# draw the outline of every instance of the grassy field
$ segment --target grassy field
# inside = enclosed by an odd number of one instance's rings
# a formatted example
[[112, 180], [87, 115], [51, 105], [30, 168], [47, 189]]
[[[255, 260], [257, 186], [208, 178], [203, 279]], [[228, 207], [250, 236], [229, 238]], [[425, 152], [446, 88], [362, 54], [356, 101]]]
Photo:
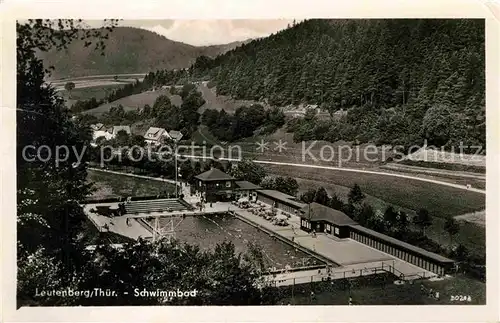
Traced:
[[65, 103], [67, 107], [71, 107], [75, 102], [79, 100], [81, 101], [90, 99], [94, 97], [98, 100], [104, 99], [108, 93], [112, 92], [112, 91], [117, 89], [123, 87], [124, 84], [114, 84], [116, 85], [111, 85], [91, 87], [81, 88], [75, 89], [71, 91], [71, 97], [70, 99], [69, 94], [66, 90], [58, 91], [59, 95], [65, 99]]
[[347, 172], [331, 170], [326, 171], [321, 169], [308, 169], [290, 166], [277, 165], [264, 165], [271, 173], [314, 180], [323, 183], [335, 184], [340, 186], [351, 187], [356, 183], [361, 187], [362, 191], [369, 195], [376, 197], [389, 203], [413, 210], [417, 210], [421, 208], [426, 208], [433, 216], [445, 218], [469, 212], [480, 210], [485, 208], [485, 195], [483, 194], [440, 185], [436, 185], [416, 180], [373, 174]]
[[463, 221], [459, 221], [460, 229], [457, 235], [456, 235], [450, 239], [449, 235], [444, 228], [445, 220], [446, 219], [434, 217], [432, 226], [426, 229], [426, 234], [429, 238], [446, 247], [461, 244], [476, 254], [481, 255], [485, 255], [486, 251], [486, 231], [484, 227], [474, 223]]
[[[349, 193], [351, 189], [351, 187], [344, 186], [336, 184], [328, 183], [317, 181], [301, 178], [296, 178], [299, 185], [299, 195], [307, 191], [308, 189], [321, 187], [325, 188], [327, 192], [331, 195], [335, 194], [341, 199], [345, 202], [347, 202]], [[415, 213], [415, 211], [407, 208], [402, 207], [398, 205], [390, 204], [380, 198], [367, 194], [365, 194], [365, 202], [371, 205], [375, 209], [384, 210], [391, 205], [397, 209], [397, 210], [401, 210], [410, 214]]]
[[88, 170], [88, 181], [93, 182], [96, 189], [90, 197], [96, 199], [123, 196], [140, 196], [155, 195], [166, 190], [173, 193], [175, 189], [174, 185], [164, 182], [133, 177], [90, 170]]
[[250, 100], [237, 100], [227, 96], [219, 95], [215, 94], [216, 88], [209, 89], [206, 84], [198, 84], [198, 89], [202, 94], [206, 102], [199, 110], [200, 114], [207, 109], [213, 109], [219, 111], [223, 109], [229, 113], [235, 113], [236, 109], [242, 106], [249, 106], [258, 103], [265, 106], [265, 104]]
[[98, 116], [105, 112], [109, 111], [112, 106], [117, 106], [121, 104], [124, 108], [125, 111], [134, 110], [139, 108], [143, 108], [147, 104], [152, 106], [157, 98], [162, 95], [166, 95], [170, 97], [172, 104], [179, 106], [182, 104], [182, 100], [180, 96], [176, 95], [171, 95], [168, 89], [164, 89], [166, 90], [162, 90], [145, 92], [129, 96], [123, 98], [100, 106], [94, 109], [89, 110], [85, 112]]
[[[441, 281], [425, 281], [412, 284], [396, 285], [392, 283], [394, 279], [387, 275], [378, 275], [376, 276], [364, 277], [351, 282], [351, 289], [345, 281], [339, 280], [332, 282], [298, 285], [293, 288], [293, 298], [292, 294], [292, 287], [282, 288], [282, 304], [303, 305], [347, 305], [351, 294], [354, 305], [468, 305], [480, 305], [486, 303], [486, 284], [461, 276], [452, 277]], [[462, 295], [471, 297], [471, 301], [460, 302], [451, 300], [451, 296]], [[429, 289], [440, 292], [439, 301], [429, 296]], [[310, 291], [314, 291], [314, 297], [311, 297]]]
[[[126, 84], [119, 84], [100, 86], [91, 87], [77, 88], [71, 91], [71, 98], [74, 100], [85, 100], [90, 99], [95, 96], [96, 100], [104, 99], [108, 93], [112, 92], [112, 91], [122, 87]], [[69, 92], [65, 90], [58, 92], [63, 95], [65, 98], [69, 97]]]
[[207, 146], [212, 145], [220, 145], [220, 143], [218, 139], [214, 136], [212, 134], [207, 128], [205, 125], [200, 125], [197, 131], [193, 133], [193, 134], [191, 139], [197, 144], [201, 145], [205, 143]]

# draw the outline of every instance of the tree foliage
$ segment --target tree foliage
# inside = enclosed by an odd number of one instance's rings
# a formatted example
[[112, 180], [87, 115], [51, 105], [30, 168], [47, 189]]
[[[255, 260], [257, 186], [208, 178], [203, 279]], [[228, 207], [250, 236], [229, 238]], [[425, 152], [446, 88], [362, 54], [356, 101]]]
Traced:
[[364, 192], [363, 194], [360, 187], [358, 184], [354, 184], [354, 185], [350, 191], [348, 197], [348, 202], [351, 206], [352, 205], [360, 204], [365, 197], [365, 196]]
[[[252, 41], [213, 59], [203, 58], [192, 66], [192, 74], [209, 78], [217, 82], [217, 94], [230, 95], [238, 99], [267, 100], [271, 105], [280, 106], [304, 103], [317, 105], [336, 117], [322, 124], [310, 118], [301, 119], [296, 130], [296, 140], [341, 140], [395, 144], [407, 146], [421, 144], [426, 139], [447, 147], [456, 146], [461, 140], [468, 145], [485, 145], [484, 103], [485, 91], [484, 19], [401, 19], [337, 20], [315, 19], [305, 21], [268, 37]], [[341, 109], [348, 114], [334, 115]], [[438, 116], [434, 122], [430, 116]]]
[[236, 164], [230, 171], [231, 175], [236, 178], [242, 180], [246, 180], [255, 184], [259, 185], [266, 175], [265, 169], [260, 165], [255, 163], [249, 159], [243, 159]]
[[454, 236], [459, 232], [460, 228], [460, 226], [458, 222], [453, 218], [449, 218], [445, 221], [444, 228], [449, 235], [450, 237], [450, 241], [452, 240], [453, 236]]
[[424, 233], [425, 235], [425, 229], [430, 226], [432, 225], [432, 218], [427, 209], [421, 209], [417, 211], [417, 215], [415, 216], [413, 220], [414, 224], [418, 226]]
[[266, 189], [276, 190], [292, 196], [294, 196], [297, 194], [299, 186], [295, 178], [291, 177], [273, 176], [266, 176], [259, 185]]
[[[86, 251], [82, 235], [86, 219], [79, 202], [85, 199], [90, 191], [90, 186], [87, 182], [86, 163], [94, 154], [90, 151], [84, 154], [83, 163], [78, 164], [76, 155], [72, 149], [80, 152], [89, 145], [91, 138], [87, 121], [80, 125], [81, 118], [72, 120], [61, 99], [56, 96], [54, 89], [44, 83], [46, 72], [42, 61], [35, 56], [35, 51], [46, 51], [55, 46], [60, 50], [78, 35], [74, 22], [31, 20], [25, 23], [17, 23], [17, 170], [18, 306], [29, 305], [110, 305], [185, 304], [200, 305], [261, 304], [264, 299], [272, 305], [272, 299], [264, 296], [265, 289], [261, 290], [257, 284], [261, 272], [246, 256], [235, 252], [234, 245], [227, 243], [220, 244], [212, 251], [202, 252], [200, 248], [163, 241], [155, 243], [142, 241], [132, 244], [125, 243], [123, 248], [118, 250], [102, 242], [94, 251]], [[35, 291], [68, 290], [92, 290], [97, 287], [117, 291], [119, 297], [35, 297]], [[199, 289], [198, 297], [173, 299], [136, 297], [133, 292], [134, 288], [145, 289], [186, 290]], [[34, 154], [24, 150], [29, 144], [37, 148], [44, 145], [53, 153], [58, 145], [69, 147], [69, 152], [56, 157], [43, 152], [43, 160], [37, 159], [31, 160]], [[138, 139], [119, 132], [117, 139], [129, 143]], [[159, 172], [170, 164], [153, 164]]]

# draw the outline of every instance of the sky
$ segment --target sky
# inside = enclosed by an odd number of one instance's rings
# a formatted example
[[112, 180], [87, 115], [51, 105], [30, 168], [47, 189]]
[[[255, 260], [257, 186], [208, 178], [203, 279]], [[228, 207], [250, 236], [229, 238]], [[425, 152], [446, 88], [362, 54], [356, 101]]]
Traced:
[[[263, 20], [249, 19], [243, 19], [229, 20], [225, 20], [123, 20], [119, 22], [119, 26], [128, 26], [140, 28], [155, 32], [172, 40], [178, 41], [197, 46], [220, 44], [246, 40], [250, 38], [255, 38], [264, 37], [283, 29], [294, 20], [286, 19]], [[91, 27], [98, 27], [102, 25], [102, 21], [96, 21], [88, 20], [84, 22]]]

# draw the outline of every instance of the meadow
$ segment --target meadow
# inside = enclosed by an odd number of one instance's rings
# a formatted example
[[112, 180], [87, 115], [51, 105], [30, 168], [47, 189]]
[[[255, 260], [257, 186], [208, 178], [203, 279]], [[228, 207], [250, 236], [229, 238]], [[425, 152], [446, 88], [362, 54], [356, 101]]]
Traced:
[[93, 182], [96, 190], [88, 197], [94, 199], [99, 199], [122, 196], [147, 196], [159, 194], [165, 190], [168, 192], [173, 193], [175, 189], [174, 185], [160, 181], [151, 180], [124, 175], [115, 174], [92, 170], [88, 170], [88, 174], [87, 178], [88, 182]]
[[97, 100], [101, 100], [105, 98], [109, 93], [115, 90], [124, 86], [124, 84], [114, 84], [110, 85], [106, 85], [89, 87], [76, 88], [71, 91], [71, 98], [68, 91], [62, 90], [58, 92], [61, 97], [65, 99], [65, 105], [69, 108], [78, 100], [82, 101], [91, 99], [93, 96]]
[[96, 108], [85, 111], [86, 113], [98, 116], [110, 110], [111, 107], [116, 106], [122, 105], [126, 111], [141, 109], [147, 104], [152, 107], [155, 101], [159, 96], [163, 95], [167, 95], [170, 99], [172, 104], [178, 106], [182, 105], [182, 100], [180, 96], [176, 95], [171, 95], [168, 89], [162, 90], [145, 92], [125, 97], [120, 99], [100, 106]]
[[[393, 285], [394, 276], [382, 275], [362, 277], [349, 282], [341, 280], [330, 282], [323, 282], [299, 285], [292, 287], [281, 288], [278, 292], [281, 297], [281, 304], [302, 305], [347, 305], [351, 295], [354, 305], [482, 305], [486, 304], [486, 284], [477, 281], [461, 275], [450, 277], [440, 281], [418, 281], [411, 284], [407, 282], [403, 285]], [[451, 298], [456, 295], [470, 296], [470, 301], [456, 301]], [[440, 292], [439, 300], [429, 296], [429, 289]], [[311, 291], [315, 293], [311, 298]]]
[[325, 183], [334, 184], [350, 188], [355, 184], [359, 185], [364, 193], [376, 197], [389, 203], [413, 210], [417, 210], [424, 208], [428, 210], [432, 216], [445, 218], [480, 210], [485, 208], [485, 195], [480, 193], [405, 178], [398, 178], [375, 174], [370, 174], [318, 169], [311, 168], [309, 169], [298, 167], [278, 165], [264, 165], [269, 172], [282, 175], [314, 180], [320, 183]]

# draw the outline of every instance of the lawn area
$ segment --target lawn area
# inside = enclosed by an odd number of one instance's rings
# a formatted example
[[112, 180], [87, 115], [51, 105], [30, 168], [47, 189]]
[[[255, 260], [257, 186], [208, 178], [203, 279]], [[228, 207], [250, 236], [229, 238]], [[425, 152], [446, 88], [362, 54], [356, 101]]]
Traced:
[[139, 108], [143, 108], [147, 104], [153, 106], [155, 101], [158, 97], [162, 95], [166, 95], [170, 98], [173, 105], [180, 106], [182, 103], [182, 98], [178, 95], [171, 95], [168, 89], [163, 89], [165, 90], [150, 91], [128, 96], [120, 99], [100, 106], [94, 109], [89, 110], [84, 112], [98, 116], [105, 112], [109, 111], [112, 106], [117, 106], [121, 104], [124, 108], [125, 111], [135, 110]]
[[[105, 85], [92, 87], [76, 88], [71, 91], [71, 96], [72, 100], [85, 100], [90, 99], [94, 97], [98, 100], [105, 98], [107, 94], [119, 88], [123, 87], [126, 83], [121, 84]], [[65, 90], [58, 92], [65, 98], [69, 98], [69, 93]]]
[[[379, 275], [364, 277], [351, 281], [351, 287], [345, 280], [298, 285], [293, 288], [293, 298], [292, 294], [292, 287], [280, 288], [282, 304], [311, 305], [347, 305], [351, 294], [354, 305], [463, 305], [472, 304], [476, 305], [485, 304], [486, 300], [486, 284], [461, 276], [453, 277], [440, 281], [425, 281], [412, 284], [397, 285], [393, 284], [394, 279], [389, 275]], [[451, 297], [457, 295], [471, 296], [471, 302], [451, 301]], [[440, 299], [437, 300], [428, 296], [430, 288], [440, 293]], [[311, 299], [311, 289], [315, 296]]]
[[94, 97], [98, 100], [104, 99], [107, 94], [119, 88], [124, 86], [124, 84], [114, 84], [112, 85], [107, 85], [91, 87], [79, 88], [75, 88], [71, 93], [71, 98], [69, 97], [69, 93], [65, 90], [59, 91], [58, 93], [63, 99], [64, 97], [66, 107], [70, 108], [74, 103], [79, 100], [81, 101], [90, 99]]
[[207, 146], [214, 145], [220, 145], [220, 143], [218, 139], [209, 131], [205, 125], [200, 125], [197, 131], [193, 133], [191, 140], [197, 144], [200, 145], [206, 144]]
[[[349, 201], [348, 200], [348, 195], [351, 189], [351, 187], [317, 181], [301, 178], [296, 178], [299, 185], [299, 191], [298, 196], [306, 191], [311, 188], [316, 188], [321, 187], [325, 188], [327, 192], [331, 195], [336, 194], [339, 198], [345, 202]], [[390, 204], [383, 200], [379, 198], [365, 193], [365, 199], [364, 201], [370, 205], [375, 209], [383, 211], [389, 206], [393, 206], [398, 210], [402, 210], [408, 214], [412, 215], [416, 212], [410, 209], [404, 208], [398, 205]]]
[[427, 209], [433, 216], [445, 218], [480, 210], [485, 209], [485, 195], [483, 194], [431, 183], [410, 179], [373, 174], [359, 173], [331, 170], [317, 169], [309, 169], [291, 166], [275, 165], [264, 165], [271, 173], [314, 180], [324, 184], [333, 184], [351, 188], [356, 183], [360, 186], [363, 192], [374, 197], [376, 197], [388, 203], [412, 210], [417, 210], [421, 208]]
[[204, 83], [198, 85], [198, 89], [202, 94], [205, 101], [206, 101], [204, 105], [200, 107], [198, 112], [201, 113], [208, 109], [218, 110], [216, 111], [224, 110], [228, 113], [233, 113], [240, 107], [245, 106], [249, 106], [253, 104], [260, 104], [264, 106], [266, 105], [257, 101], [249, 100], [244, 100], [234, 99], [228, 96], [220, 95], [216, 95], [216, 88], [209, 89]]
[[90, 198], [97, 199], [121, 196], [144, 196], [160, 194], [162, 192], [166, 190], [170, 193], [173, 193], [175, 189], [174, 185], [160, 181], [131, 177], [132, 176], [114, 174], [91, 170], [88, 170], [88, 181], [93, 182], [96, 189], [90, 197]]
[[486, 251], [486, 243], [485, 236], [486, 232], [485, 228], [477, 224], [463, 221], [459, 221], [460, 229], [459, 233], [450, 240], [449, 235], [444, 228], [445, 220], [446, 219], [433, 217], [433, 225], [426, 229], [426, 234], [429, 238], [446, 247], [453, 245], [461, 244], [471, 251], [479, 255], [485, 255]]

